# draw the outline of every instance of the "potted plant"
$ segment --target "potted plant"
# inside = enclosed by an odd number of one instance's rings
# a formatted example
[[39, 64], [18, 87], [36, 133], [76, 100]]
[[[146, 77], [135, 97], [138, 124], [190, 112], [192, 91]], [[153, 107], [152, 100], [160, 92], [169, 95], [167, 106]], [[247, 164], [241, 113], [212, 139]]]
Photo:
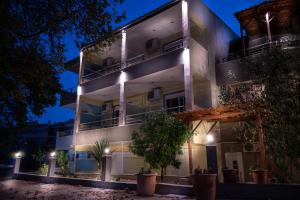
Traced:
[[237, 183], [239, 180], [239, 174], [237, 169], [229, 169], [226, 167], [225, 166], [222, 170], [223, 174], [223, 182], [226, 183]]
[[253, 182], [256, 184], [267, 184], [268, 182], [268, 171], [258, 167], [259, 166], [253, 166], [255, 167], [250, 167], [250, 171], [252, 178]]
[[152, 196], [155, 192], [156, 185], [156, 181], [157, 173], [153, 172], [150, 168], [148, 170], [144, 170], [144, 168], [141, 168], [140, 172], [137, 175], [137, 195], [142, 196]]
[[215, 200], [216, 198], [216, 179], [217, 175], [215, 174], [210, 173], [210, 171], [204, 169], [200, 169], [199, 167], [194, 170], [193, 181], [193, 185], [194, 193], [196, 197], [197, 200]]
[[[177, 155], [182, 153], [181, 148], [187, 140], [191, 137], [192, 133], [188, 128], [184, 122], [164, 112], [152, 112], [147, 115], [144, 122], [141, 126], [139, 132], [133, 132], [132, 137], [132, 142], [130, 145], [130, 150], [135, 154], [139, 156], [144, 157], [145, 161], [150, 165], [150, 169], [156, 169], [160, 169], [161, 175], [161, 182], [163, 182], [166, 171], [167, 166], [171, 165], [179, 169], [181, 163], [176, 157]], [[150, 196], [154, 193], [155, 189], [155, 184], [152, 182], [156, 181], [156, 174], [151, 172], [151, 170], [149, 170], [146, 172], [143, 171], [137, 175], [137, 179], [138, 183], [137, 187], [138, 195]], [[143, 188], [148, 188], [147, 190]]]
[[89, 149], [89, 151], [94, 159], [95, 159], [97, 163], [98, 173], [98, 178], [101, 179], [102, 164], [103, 160], [103, 156], [105, 153], [105, 149], [108, 148], [109, 144], [108, 140], [101, 138], [100, 140], [96, 141], [94, 145]]

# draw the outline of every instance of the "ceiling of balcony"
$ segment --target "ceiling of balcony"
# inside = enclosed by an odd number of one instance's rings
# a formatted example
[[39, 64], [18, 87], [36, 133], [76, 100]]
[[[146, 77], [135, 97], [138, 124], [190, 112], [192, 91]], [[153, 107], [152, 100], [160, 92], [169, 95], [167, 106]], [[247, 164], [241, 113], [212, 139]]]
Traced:
[[154, 38], [159, 38], [161, 41], [161, 43], [169, 42], [177, 38], [175, 37], [181, 37], [182, 23], [181, 17], [182, 19], [181, 10], [181, 3], [174, 6], [157, 15], [150, 18], [143, 22], [132, 27], [127, 30], [127, 39], [128, 55], [130, 58], [130, 54], [137, 54], [137, 52], [141, 52], [145, 51], [145, 45], [147, 40]]
[[[183, 86], [184, 81], [183, 76], [183, 65], [177, 66], [170, 69], [151, 74], [131, 81], [126, 82], [125, 87], [126, 92], [126, 96], [128, 97], [148, 92], [157, 87], [166, 88], [173, 87], [178, 85]], [[86, 94], [85, 96], [96, 101], [101, 102], [108, 101], [116, 99], [119, 99], [119, 85], [116, 85], [109, 87]]]

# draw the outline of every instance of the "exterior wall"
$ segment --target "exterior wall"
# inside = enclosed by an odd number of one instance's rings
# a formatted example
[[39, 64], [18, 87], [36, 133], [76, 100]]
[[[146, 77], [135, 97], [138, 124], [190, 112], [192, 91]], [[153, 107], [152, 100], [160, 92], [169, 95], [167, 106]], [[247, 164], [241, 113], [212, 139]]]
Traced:
[[[227, 56], [229, 52], [230, 41], [239, 37], [225, 24], [225, 23], [209, 10], [201, 1], [197, 0], [189, 0], [189, 16], [193, 26], [195, 26], [191, 28], [191, 34], [192, 38], [190, 45], [197, 53], [192, 53], [191, 64], [194, 68], [193, 72], [199, 72], [195, 75], [200, 75], [210, 81], [211, 85], [210, 87], [211, 93], [212, 106], [216, 106], [218, 103], [218, 88], [216, 84], [216, 77], [215, 68], [216, 60]], [[204, 60], [199, 61], [200, 56], [204, 58]], [[200, 65], [198, 63], [204, 63]], [[192, 34], [195, 32], [197, 34]]]
[[98, 140], [101, 138], [106, 138], [109, 142], [130, 141], [131, 139], [131, 133], [138, 130], [140, 126], [139, 124], [136, 124], [132, 125], [120, 126], [107, 128], [88, 130], [84, 131], [80, 131], [75, 137], [75, 145], [78, 146], [79, 144], [78, 150], [80, 150], [80, 145], [92, 145]]
[[[194, 27], [188, 27], [188, 20], [183, 21], [183, 28], [185, 33], [179, 33], [169, 37], [165, 40], [177, 39], [182, 34], [187, 42], [186, 50], [180, 49], [164, 54], [124, 68], [122, 73], [126, 73], [125, 88], [125, 96], [126, 94], [126, 87], [130, 87], [127, 82], [153, 73], [174, 68], [182, 65], [184, 69], [183, 77], [185, 82], [181, 85], [177, 85], [173, 87], [162, 87], [162, 96], [174, 92], [185, 92], [185, 97], [192, 96], [192, 106], [203, 107], [210, 107], [217, 104], [217, 91], [215, 69], [215, 59], [227, 55], [229, 47], [229, 42], [237, 36], [206, 7], [198, 0], [189, 0], [189, 11], [188, 15]], [[81, 131], [74, 135], [73, 142], [75, 146], [75, 151], [80, 152], [88, 151], [88, 148], [100, 138], [105, 138], [109, 140], [113, 152], [112, 157], [112, 175], [129, 174], [134, 174], [145, 164], [143, 159], [132, 155], [128, 148], [131, 138], [131, 132], [139, 130], [140, 124]], [[205, 123], [198, 128], [199, 134], [193, 137], [192, 153], [193, 157], [194, 167], [207, 168], [206, 145], [206, 136], [207, 132], [212, 125], [211, 123]], [[118, 71], [104, 77], [100, 77], [91, 81], [82, 84], [83, 94], [92, 92], [99, 89], [109, 87], [120, 83], [121, 72]], [[133, 96], [129, 96], [125, 98], [128, 105], [134, 105], [142, 107], [163, 107], [164, 103], [164, 98], [151, 102], [147, 100], [147, 92]], [[184, 144], [183, 149], [183, 154], [177, 156], [182, 163], [180, 169], [175, 169], [172, 167], [167, 167], [167, 175], [182, 176], [187, 176], [190, 174], [189, 167], [188, 146]], [[84, 165], [82, 159], [76, 164], [79, 171]], [[128, 114], [135, 111], [131, 107], [126, 105]], [[186, 92], [191, 87], [187, 81], [192, 81], [192, 91]], [[116, 98], [112, 104], [117, 105], [121, 102]], [[86, 162], [94, 165], [92, 160], [86, 159]], [[190, 69], [191, 73], [185, 71]], [[89, 170], [93, 171], [93, 166]], [[188, 58], [184, 57], [188, 54]]]
[[68, 135], [70, 136], [63, 136], [61, 137], [57, 136], [56, 139], [56, 150], [67, 150], [71, 148], [73, 135]]

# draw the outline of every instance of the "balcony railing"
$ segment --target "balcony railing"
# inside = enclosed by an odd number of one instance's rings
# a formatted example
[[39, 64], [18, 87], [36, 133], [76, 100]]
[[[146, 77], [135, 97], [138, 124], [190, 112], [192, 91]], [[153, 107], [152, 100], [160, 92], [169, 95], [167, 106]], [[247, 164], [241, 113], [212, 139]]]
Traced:
[[62, 106], [69, 104], [76, 103], [77, 87], [73, 87], [65, 90], [61, 93], [60, 104]]
[[105, 128], [116, 126], [118, 126], [118, 124], [119, 118], [117, 117], [113, 118], [108, 118], [102, 119], [98, 121], [94, 121], [85, 123], [81, 123], [79, 127], [80, 132], [81, 131], [94, 129]]
[[121, 65], [120, 63], [116, 63], [116, 64], [111, 65], [103, 68], [92, 73], [82, 76], [83, 82], [86, 82], [94, 79], [100, 77], [113, 73], [120, 70], [121, 69]]
[[179, 107], [174, 107], [170, 108], [162, 109], [151, 110], [146, 112], [137, 113], [129, 115], [126, 116], [126, 124], [132, 124], [141, 123], [145, 120], [146, 116], [150, 113], [157, 112], [167, 112], [169, 114], [175, 113], [182, 112], [186, 109], [185, 108], [184, 106], [177, 106]]
[[154, 56], [146, 57], [144, 53], [138, 55], [134, 57], [128, 59], [127, 61], [127, 65], [128, 67], [145, 61], [152, 59], [152, 58], [160, 56], [176, 50], [179, 49], [183, 48], [183, 39], [181, 38], [170, 42], [163, 45], [160, 51], [159, 55]]
[[[144, 112], [137, 113], [128, 115], [126, 117], [126, 124], [134, 124], [141, 123], [145, 120], [146, 116], [150, 113], [157, 112], [161, 112], [163, 111], [168, 113], [169, 114], [180, 112], [182, 112], [186, 109], [185, 108], [184, 106], [177, 106], [179, 107], [175, 107], [164, 109], [155, 109]], [[81, 123], [79, 127], [79, 130], [82, 131], [95, 129], [106, 128], [111, 127], [118, 126], [119, 118], [120, 117], [114, 117], [116, 118], [111, 117], [113, 118], [105, 118], [98, 121], [94, 121], [85, 123]]]
[[[284, 48], [295, 47], [300, 45], [299, 40], [300, 42], [300, 37], [298, 36], [296, 36], [291, 38], [287, 37], [281, 37], [280, 39], [276, 40], [274, 40], [270, 43], [262, 43], [246, 49], [230, 53], [227, 57], [222, 59], [219, 63], [227, 62], [233, 60], [245, 57], [256, 55], [261, 53], [267, 49], [271, 48], [270, 47], [270, 46], [275, 47], [280, 47]], [[263, 41], [262, 39], [258, 39], [253, 43], [258, 43], [257, 41]]]

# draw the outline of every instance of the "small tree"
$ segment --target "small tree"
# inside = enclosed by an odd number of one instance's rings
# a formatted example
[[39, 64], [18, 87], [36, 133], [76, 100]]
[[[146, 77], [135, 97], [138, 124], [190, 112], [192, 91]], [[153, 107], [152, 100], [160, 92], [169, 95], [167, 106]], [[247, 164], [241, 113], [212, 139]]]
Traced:
[[39, 148], [36, 154], [33, 154], [32, 157], [38, 164], [38, 167], [39, 169], [46, 160], [46, 156], [44, 152]]
[[108, 140], [102, 138], [102, 139], [99, 140], [95, 142], [95, 144], [91, 147], [89, 151], [90, 151], [90, 152], [94, 158], [96, 160], [99, 174], [100, 177], [100, 173], [102, 169], [102, 162], [103, 158], [102, 158], [105, 152], [105, 149], [108, 148], [109, 144]]
[[57, 162], [60, 168], [60, 169], [62, 176], [66, 176], [68, 173], [68, 157], [67, 153], [63, 151], [59, 151], [57, 155]]
[[144, 157], [146, 162], [150, 164], [150, 168], [156, 169], [160, 168], [161, 174], [161, 180], [162, 182], [164, 177], [165, 171], [167, 166], [171, 165], [179, 169], [181, 162], [175, 157], [179, 154], [182, 154], [182, 145], [191, 137], [192, 133], [184, 122], [180, 120], [175, 117], [164, 112], [154, 112], [147, 115], [145, 121], [142, 125], [139, 132], [133, 132], [132, 137], [132, 142], [130, 145], [130, 150], [135, 154], [139, 156]]

